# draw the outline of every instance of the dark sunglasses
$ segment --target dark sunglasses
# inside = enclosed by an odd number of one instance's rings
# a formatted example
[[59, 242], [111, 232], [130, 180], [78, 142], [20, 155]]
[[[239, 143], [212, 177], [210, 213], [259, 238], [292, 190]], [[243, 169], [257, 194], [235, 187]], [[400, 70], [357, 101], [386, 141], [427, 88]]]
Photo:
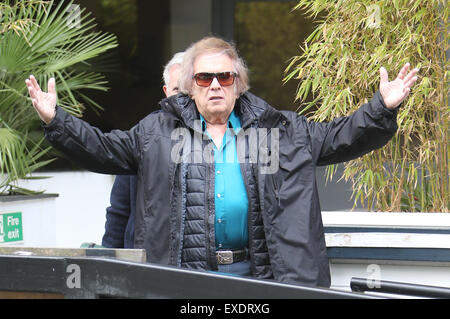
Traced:
[[232, 85], [237, 74], [233, 72], [224, 72], [214, 73], [202, 72], [194, 75], [193, 77], [198, 85], [202, 87], [206, 87], [210, 86], [214, 79], [215, 78], [216, 78], [221, 86], [228, 86]]

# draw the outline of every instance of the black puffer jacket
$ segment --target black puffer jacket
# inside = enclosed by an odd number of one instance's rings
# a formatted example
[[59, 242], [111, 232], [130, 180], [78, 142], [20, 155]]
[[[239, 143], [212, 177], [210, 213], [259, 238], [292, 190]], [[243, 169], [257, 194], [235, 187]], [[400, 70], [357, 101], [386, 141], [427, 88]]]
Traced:
[[[249, 93], [243, 95], [236, 101], [235, 112], [240, 117], [243, 132], [252, 128], [267, 133], [258, 136], [256, 145], [267, 145], [269, 162], [252, 160], [250, 150], [255, 144], [249, 135], [245, 137], [248, 147], [240, 154], [247, 159], [241, 166], [249, 200], [249, 247], [253, 276], [260, 278], [273, 278], [282, 282], [326, 287], [330, 285], [330, 276], [315, 176], [315, 167], [350, 160], [384, 145], [396, 131], [396, 111], [387, 110], [378, 91], [372, 100], [349, 117], [339, 118], [329, 123], [313, 123], [293, 112], [277, 111], [264, 101]], [[206, 143], [193, 122], [200, 117], [195, 105], [187, 96], [178, 95], [162, 100], [160, 111], [150, 114], [129, 131], [115, 131], [105, 134], [58, 108], [55, 119], [45, 127], [46, 137], [53, 145], [82, 166], [95, 172], [111, 174], [137, 174], [138, 184], [135, 230], [135, 248], [146, 248], [148, 262], [198, 269], [216, 270], [217, 266], [215, 258], [214, 209], [214, 165], [205, 161], [172, 161], [174, 154], [183, 154], [191, 159], [197, 154], [185, 144], [180, 144], [177, 134], [181, 132], [189, 132], [191, 138], [190, 143]], [[279, 155], [273, 141], [277, 141], [275, 132], [279, 137]], [[263, 170], [276, 164], [276, 170]]]

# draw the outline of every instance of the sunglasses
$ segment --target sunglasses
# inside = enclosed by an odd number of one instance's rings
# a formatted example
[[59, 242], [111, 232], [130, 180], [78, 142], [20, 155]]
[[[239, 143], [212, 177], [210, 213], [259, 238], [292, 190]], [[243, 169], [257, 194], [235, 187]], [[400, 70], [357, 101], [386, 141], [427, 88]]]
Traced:
[[216, 78], [221, 86], [228, 86], [232, 85], [237, 74], [233, 72], [224, 72], [214, 73], [202, 72], [194, 75], [193, 78], [199, 86], [204, 87], [209, 87], [215, 78]]

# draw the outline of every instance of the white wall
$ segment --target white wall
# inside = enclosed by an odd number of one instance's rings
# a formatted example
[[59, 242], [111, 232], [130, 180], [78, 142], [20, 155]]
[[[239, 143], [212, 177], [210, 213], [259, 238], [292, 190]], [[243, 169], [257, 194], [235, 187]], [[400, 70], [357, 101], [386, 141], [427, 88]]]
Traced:
[[[450, 234], [446, 232], [439, 232], [439, 230], [450, 230], [450, 213], [403, 213], [323, 211], [322, 216], [324, 226], [333, 227], [362, 227], [379, 228], [380, 232], [325, 233], [327, 247], [348, 248], [401, 248], [405, 249], [413, 248], [426, 250], [430, 248], [446, 249], [450, 252]], [[344, 259], [330, 258], [331, 288], [350, 291], [350, 282], [352, 277], [356, 277], [397, 282], [444, 287], [450, 288], [450, 263], [442, 261], [433, 261], [430, 255], [430, 260], [417, 261], [404, 259], [400, 260]], [[415, 233], [417, 229], [429, 231], [426, 233]], [[402, 232], [393, 231], [402, 229]]]
[[48, 179], [25, 181], [20, 185], [36, 190], [44, 190], [48, 193], [57, 193], [60, 195], [54, 200], [55, 214], [56, 235], [55, 247], [63, 247], [78, 248], [84, 242], [94, 242], [100, 245], [104, 231], [106, 209], [110, 204], [109, 197], [114, 180], [114, 176], [100, 174], [84, 171], [72, 171], [70, 172], [46, 172], [33, 174], [33, 176], [53, 176]]
[[38, 247], [52, 247], [56, 246], [56, 209], [55, 205], [56, 201], [56, 197], [50, 197], [31, 200], [30, 199], [17, 201], [17, 200], [6, 202], [0, 202], [0, 214], [17, 213], [21, 213], [22, 224], [16, 228], [20, 234], [19, 238], [16, 238], [12, 241], [7, 241], [5, 237], [7, 234], [0, 229], [0, 246], [15, 246]]

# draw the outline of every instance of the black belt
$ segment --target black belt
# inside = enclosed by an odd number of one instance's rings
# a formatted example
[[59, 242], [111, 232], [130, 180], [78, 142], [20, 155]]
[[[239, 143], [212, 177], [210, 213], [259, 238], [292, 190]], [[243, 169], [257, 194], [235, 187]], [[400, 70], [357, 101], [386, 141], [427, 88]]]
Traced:
[[217, 263], [222, 265], [225, 264], [231, 264], [237, 262], [243, 261], [247, 259], [247, 249], [243, 249], [239, 250], [222, 250], [216, 251], [216, 257]]

